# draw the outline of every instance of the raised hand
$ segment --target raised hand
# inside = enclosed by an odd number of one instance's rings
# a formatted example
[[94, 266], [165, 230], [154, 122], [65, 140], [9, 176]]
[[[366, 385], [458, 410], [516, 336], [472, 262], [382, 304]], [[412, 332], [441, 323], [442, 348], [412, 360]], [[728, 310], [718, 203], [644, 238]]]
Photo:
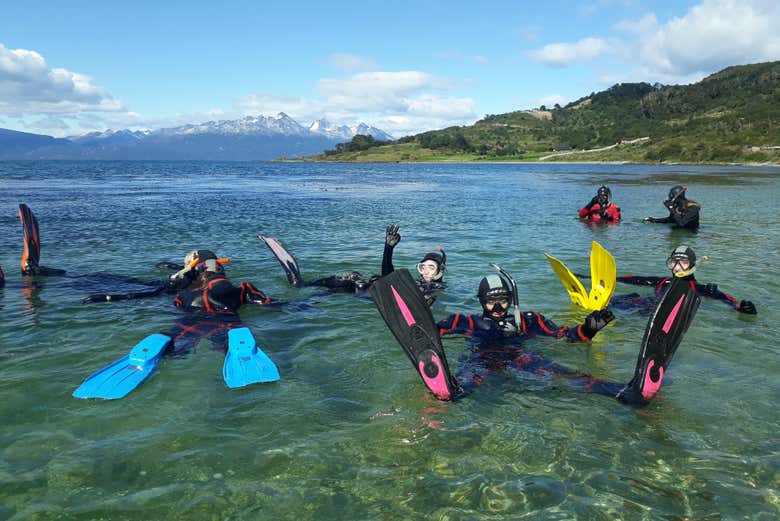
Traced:
[[388, 246], [395, 247], [399, 243], [401, 239], [401, 235], [399, 233], [399, 226], [391, 224], [391, 225], [387, 226], [386, 231], [386, 243]]

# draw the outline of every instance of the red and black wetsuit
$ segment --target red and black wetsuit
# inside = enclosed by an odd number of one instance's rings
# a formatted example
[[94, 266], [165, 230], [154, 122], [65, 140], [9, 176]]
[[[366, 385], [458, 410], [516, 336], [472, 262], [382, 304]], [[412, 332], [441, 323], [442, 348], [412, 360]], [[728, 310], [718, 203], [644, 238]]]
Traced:
[[178, 307], [187, 311], [196, 311], [182, 316], [175, 324], [170, 334], [174, 341], [171, 355], [181, 355], [190, 352], [201, 339], [209, 339], [216, 350], [227, 350], [227, 332], [231, 329], [244, 326], [237, 313], [242, 304], [269, 305], [276, 303], [247, 281], [235, 287], [222, 273], [214, 273], [197, 287], [179, 292], [173, 303]]
[[[692, 288], [696, 291], [698, 295], [713, 298], [721, 301], [740, 312], [750, 314], [756, 314], [755, 307], [752, 302], [743, 300], [738, 302], [733, 296], [719, 290], [717, 284], [705, 284], [699, 283], [693, 274], [683, 278], [689, 281]], [[672, 277], [632, 276], [618, 276], [615, 281], [623, 283], [642, 286], [653, 286], [655, 290], [655, 296], [660, 298], [668, 288], [672, 281]], [[625, 296], [617, 295], [612, 301], [620, 306], [621, 300], [627, 300]], [[628, 296], [635, 299], [639, 296], [636, 293]]]
[[558, 326], [538, 312], [526, 311], [521, 314], [521, 326], [519, 331], [515, 326], [516, 322], [513, 316], [507, 316], [504, 320], [498, 321], [479, 315], [453, 314], [438, 322], [440, 335], [464, 335], [472, 338], [473, 351], [461, 359], [461, 365], [456, 376], [458, 382], [463, 391], [461, 397], [480, 384], [491, 374], [507, 370], [520, 371], [540, 376], [562, 376], [572, 387], [589, 392], [594, 392], [615, 398], [627, 384], [602, 381], [547, 360], [540, 354], [524, 350], [523, 341], [536, 335], [565, 339], [570, 342], [590, 341], [596, 332], [589, 330], [585, 322], [575, 327]]
[[603, 207], [598, 203], [590, 204], [582, 208], [579, 212], [579, 217], [585, 219], [591, 223], [618, 223], [621, 218], [621, 212], [619, 207], [613, 203], [607, 203], [607, 205]]

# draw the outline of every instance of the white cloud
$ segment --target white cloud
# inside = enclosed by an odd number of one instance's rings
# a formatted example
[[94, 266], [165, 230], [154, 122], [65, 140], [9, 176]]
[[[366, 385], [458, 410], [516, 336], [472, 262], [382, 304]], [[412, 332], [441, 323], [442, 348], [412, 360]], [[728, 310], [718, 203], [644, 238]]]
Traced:
[[780, 3], [775, 1], [752, 0], [705, 0], [689, 10], [684, 16], [672, 19], [664, 25], [655, 26], [645, 17], [634, 26], [638, 29], [644, 29], [635, 45], [635, 58], [645, 74], [670, 79], [698, 78], [731, 65], [780, 59]]
[[0, 113], [13, 117], [21, 117], [25, 115], [56, 115], [65, 116], [85, 111], [111, 112], [124, 110], [123, 105], [100, 87], [93, 85], [90, 77], [61, 68], [51, 68], [40, 54], [34, 51], [23, 49], [9, 49], [0, 43]]
[[617, 23], [614, 27], [616, 30], [635, 36], [642, 37], [657, 30], [659, 24], [656, 15], [653, 13], [647, 13], [640, 18], [635, 20], [624, 20]]
[[562, 67], [577, 62], [591, 60], [609, 51], [611, 47], [606, 40], [599, 38], [590, 37], [579, 40], [577, 43], [555, 43], [546, 45], [540, 49], [528, 52], [527, 55], [535, 61], [554, 66]]
[[377, 69], [377, 64], [372, 60], [357, 55], [346, 53], [333, 53], [328, 56], [327, 61], [330, 65], [339, 70], [346, 72], [373, 70]]
[[452, 89], [452, 82], [421, 71], [400, 71], [392, 72], [376, 71], [356, 74], [342, 78], [327, 78], [319, 81], [316, 88], [321, 97], [314, 99], [280, 96], [267, 93], [256, 93], [237, 100], [235, 104], [238, 110], [246, 114], [273, 114], [283, 111], [305, 125], [314, 120], [324, 117], [337, 124], [353, 124], [357, 121], [364, 121], [397, 136], [443, 127], [471, 123], [477, 119], [474, 99], [442, 95], [441, 91]]

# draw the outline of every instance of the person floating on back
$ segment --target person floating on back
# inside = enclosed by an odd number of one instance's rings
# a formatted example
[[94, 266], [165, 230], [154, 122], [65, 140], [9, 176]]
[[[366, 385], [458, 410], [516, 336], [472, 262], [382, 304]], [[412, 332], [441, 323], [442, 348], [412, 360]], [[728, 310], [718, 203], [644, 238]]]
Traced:
[[[509, 371], [531, 374], [535, 379], [557, 377], [575, 389], [609, 396], [631, 405], [645, 405], [657, 394], [670, 362], [699, 305], [700, 298], [685, 281], [676, 279], [648, 323], [639, 353], [633, 377], [627, 384], [601, 380], [549, 361], [537, 353], [526, 351], [521, 341], [536, 334], [571, 340], [589, 340], [614, 318], [609, 310], [595, 311], [588, 316], [583, 324], [572, 328], [556, 326], [538, 312], [518, 312], [515, 284], [496, 276], [484, 277], [480, 283], [479, 299], [483, 309], [483, 315], [452, 315], [436, 324], [424, 299], [406, 270], [399, 270], [376, 281], [370, 290], [380, 313], [429, 390], [442, 401], [461, 398], [491, 375]], [[473, 351], [455, 378], [450, 371], [440, 337], [449, 334], [458, 334], [473, 337]], [[514, 304], [514, 317], [508, 314]]]
[[[362, 273], [355, 271], [350, 271], [324, 277], [311, 281], [306, 281], [301, 274], [297, 261], [276, 238], [259, 235], [285, 270], [288, 281], [293, 287], [312, 286], [324, 287], [334, 292], [359, 293], [364, 293], [379, 276], [366, 277]], [[420, 290], [427, 295], [434, 291], [440, 290], [446, 287], [442, 280], [446, 262], [446, 254], [440, 249], [426, 254], [417, 266], [420, 276], [417, 281]], [[390, 224], [386, 229], [386, 233], [382, 264], [382, 276], [386, 275], [395, 270], [392, 262], [393, 248], [400, 242], [399, 226]]]
[[[655, 287], [656, 296], [660, 296], [667, 291], [673, 280], [679, 278], [686, 281], [698, 295], [712, 298], [722, 301], [740, 313], [756, 315], [757, 311], [754, 303], [748, 300], [737, 301], [733, 296], [719, 290], [718, 285], [713, 283], [703, 284], [697, 281], [694, 274], [697, 267], [697, 258], [695, 252], [690, 247], [683, 245], [672, 251], [666, 262], [667, 267], [672, 271], [672, 276], [661, 277], [643, 276], [617, 276], [616, 281], [622, 283]], [[619, 308], [621, 301], [632, 301], [636, 304], [637, 293], [627, 296], [615, 296], [613, 301]]]
[[642, 221], [652, 223], [665, 223], [672, 224], [676, 227], [692, 230], [698, 229], [701, 206], [698, 202], [692, 200], [686, 199], [685, 193], [688, 188], [678, 185], [670, 190], [668, 199], [663, 203], [669, 212], [669, 217], [659, 218], [647, 217]]
[[607, 186], [603, 185], [598, 189], [597, 193], [588, 204], [579, 211], [579, 217], [590, 223], [618, 223], [621, 218], [621, 212], [619, 206], [613, 203], [611, 190]]

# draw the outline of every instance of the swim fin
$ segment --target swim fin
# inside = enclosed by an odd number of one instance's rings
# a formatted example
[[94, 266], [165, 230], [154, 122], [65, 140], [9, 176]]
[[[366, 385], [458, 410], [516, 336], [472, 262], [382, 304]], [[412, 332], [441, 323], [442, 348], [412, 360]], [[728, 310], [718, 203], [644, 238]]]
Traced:
[[295, 287], [299, 287], [303, 285], [303, 279], [299, 270], [298, 264], [294, 257], [282, 246], [280, 242], [273, 238], [260, 235], [258, 237], [263, 240], [280, 263], [285, 271], [289, 284]]
[[614, 291], [616, 283], [616, 266], [614, 257], [597, 242], [593, 241], [590, 255], [591, 275], [591, 288], [590, 293], [586, 292], [585, 288], [578, 278], [559, 260], [545, 253], [545, 255], [554, 271], [567, 291], [573, 303], [582, 307], [587, 310], [594, 311], [605, 309], [608, 305]]
[[71, 395], [77, 398], [89, 398], [118, 399], [125, 396], [145, 381], [153, 373], [163, 354], [172, 341], [170, 337], [159, 333], [150, 335], [137, 344], [128, 355], [112, 363], [89, 376]]
[[27, 205], [22, 203], [19, 206], [18, 214], [23, 227], [24, 239], [24, 246], [21, 261], [21, 269], [23, 274], [31, 274], [38, 267], [40, 260], [40, 247], [39, 228], [36, 217]]
[[660, 388], [666, 371], [676, 350], [695, 315], [701, 299], [689, 281], [679, 278], [674, 278], [669, 288], [657, 306], [647, 325], [636, 365], [634, 376], [629, 384], [616, 396], [619, 400], [630, 403], [648, 403]]
[[598, 310], [603, 309], [607, 307], [615, 290], [616, 282], [616, 263], [614, 257], [596, 241], [593, 241], [590, 256], [591, 280], [591, 289], [589, 295], [589, 301], [590, 305], [587, 309]]
[[371, 286], [369, 290], [380, 313], [398, 342], [409, 358], [428, 389], [440, 400], [452, 399], [459, 389], [456, 381], [451, 375], [436, 324], [422, 293], [408, 271], [404, 269], [398, 269], [376, 280]]
[[571, 300], [574, 304], [582, 307], [588, 310], [589, 297], [583, 285], [577, 277], [559, 260], [545, 253], [545, 255], [553, 270], [560, 280], [569, 295]]
[[229, 388], [243, 387], [255, 383], [279, 381], [280, 377], [278, 369], [271, 359], [258, 347], [250, 330], [245, 327], [233, 329], [228, 332], [229, 345], [223, 367], [223, 377], [226, 384]]

